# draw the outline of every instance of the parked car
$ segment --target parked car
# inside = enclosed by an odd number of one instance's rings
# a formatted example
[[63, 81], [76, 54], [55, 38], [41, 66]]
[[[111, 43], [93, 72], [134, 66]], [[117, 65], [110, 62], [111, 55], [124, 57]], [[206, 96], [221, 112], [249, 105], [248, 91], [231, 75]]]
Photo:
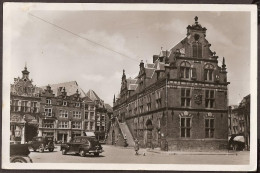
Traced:
[[245, 141], [244, 136], [239, 134], [234, 134], [236, 135], [231, 135], [230, 139], [229, 140], [229, 150], [235, 150], [235, 151], [239, 150], [243, 150], [245, 147]]
[[38, 137], [34, 137], [29, 143], [29, 147], [33, 149], [34, 151], [38, 151], [36, 150], [39, 149], [39, 152], [44, 152], [44, 150], [50, 150], [48, 151], [52, 152], [54, 151], [54, 147], [53, 136], [42, 136]]
[[77, 137], [72, 138], [70, 142], [61, 144], [61, 150], [63, 155], [67, 154], [68, 153], [74, 153], [78, 154], [83, 157], [88, 153], [89, 154], [94, 154], [94, 156], [99, 156], [99, 154], [103, 152], [102, 146], [101, 145], [98, 140], [94, 137], [82, 136], [77, 136]]
[[10, 163], [32, 163], [32, 161], [30, 157], [29, 156], [30, 152], [28, 148], [28, 144], [10, 144]]

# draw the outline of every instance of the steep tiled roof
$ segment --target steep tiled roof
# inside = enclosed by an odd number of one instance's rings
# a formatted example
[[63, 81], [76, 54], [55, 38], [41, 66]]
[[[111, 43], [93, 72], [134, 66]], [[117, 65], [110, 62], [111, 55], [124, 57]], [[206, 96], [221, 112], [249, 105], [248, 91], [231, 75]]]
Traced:
[[127, 81], [127, 87], [129, 91], [130, 89], [130, 85], [132, 84], [136, 84], [137, 80], [137, 79], [128, 78]]
[[157, 62], [156, 67], [155, 67], [157, 71], [164, 71], [165, 69], [165, 63], [159, 62]]
[[[58, 93], [58, 90], [62, 91], [63, 89], [64, 87], [66, 91], [68, 96], [70, 96], [76, 93], [77, 89], [79, 93], [82, 98], [86, 96], [85, 92], [79, 87], [76, 81], [69, 81], [71, 82], [67, 82], [55, 84], [51, 84], [50, 86], [53, 91], [53, 93], [54, 93], [56, 97]], [[44, 86], [40, 88], [45, 89], [46, 89], [46, 86]]]
[[145, 68], [146, 77], [148, 78], [152, 78], [153, 74], [154, 74], [155, 70], [154, 68]]
[[138, 84], [130, 84], [128, 90], [136, 90], [136, 89], [138, 86]]
[[155, 64], [146, 64], [146, 67], [149, 68], [154, 68]]
[[87, 96], [85, 96], [84, 99], [86, 102], [93, 102], [93, 100], [92, 100]]
[[113, 112], [113, 111], [112, 107], [108, 104], [105, 104], [105, 108], [106, 108], [108, 112]]
[[86, 95], [92, 100], [94, 101], [99, 100], [101, 100], [97, 94], [92, 90], [90, 89], [87, 93]]

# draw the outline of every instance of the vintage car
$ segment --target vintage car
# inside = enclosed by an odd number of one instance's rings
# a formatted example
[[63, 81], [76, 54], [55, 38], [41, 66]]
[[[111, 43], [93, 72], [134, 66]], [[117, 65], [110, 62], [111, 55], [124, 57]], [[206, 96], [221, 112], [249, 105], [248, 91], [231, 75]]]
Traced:
[[233, 150], [238, 151], [236, 150], [240, 151], [238, 150], [244, 150], [245, 146], [245, 139], [243, 135], [239, 134], [233, 134], [235, 135], [231, 135], [231, 137], [229, 139], [229, 146], [228, 144], [229, 150]]
[[29, 143], [29, 148], [31, 148], [35, 151], [37, 151], [38, 148], [39, 150], [39, 152], [44, 152], [44, 150], [50, 150], [48, 151], [52, 152], [54, 151], [54, 147], [53, 136], [42, 136], [38, 137], [34, 137]]
[[74, 153], [78, 154], [83, 157], [88, 153], [89, 154], [94, 154], [94, 156], [99, 156], [99, 154], [103, 152], [102, 146], [101, 145], [98, 140], [94, 137], [82, 136], [77, 136], [73, 138], [72, 138], [70, 142], [61, 144], [61, 150], [63, 155], [67, 154], [68, 153]]
[[30, 152], [28, 148], [28, 144], [10, 144], [10, 163], [32, 163], [32, 161], [30, 157], [29, 156]]

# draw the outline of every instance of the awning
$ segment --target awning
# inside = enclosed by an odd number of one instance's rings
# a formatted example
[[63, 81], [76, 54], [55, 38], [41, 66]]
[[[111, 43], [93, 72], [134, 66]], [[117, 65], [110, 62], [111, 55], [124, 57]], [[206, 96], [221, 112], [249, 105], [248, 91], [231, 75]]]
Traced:
[[94, 132], [85, 132], [86, 136], [95, 136]]

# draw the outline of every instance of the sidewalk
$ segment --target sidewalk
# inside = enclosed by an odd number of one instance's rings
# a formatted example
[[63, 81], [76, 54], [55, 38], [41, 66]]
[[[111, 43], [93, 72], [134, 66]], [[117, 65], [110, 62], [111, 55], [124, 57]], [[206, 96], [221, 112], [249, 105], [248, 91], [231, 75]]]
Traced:
[[210, 152], [210, 151], [205, 152], [203, 151], [199, 152], [191, 151], [163, 151], [159, 149], [161, 148], [157, 148], [153, 149], [147, 148], [146, 151], [149, 152], [161, 154], [172, 155], [237, 155], [237, 152], [231, 150], [229, 151], [214, 151]]

